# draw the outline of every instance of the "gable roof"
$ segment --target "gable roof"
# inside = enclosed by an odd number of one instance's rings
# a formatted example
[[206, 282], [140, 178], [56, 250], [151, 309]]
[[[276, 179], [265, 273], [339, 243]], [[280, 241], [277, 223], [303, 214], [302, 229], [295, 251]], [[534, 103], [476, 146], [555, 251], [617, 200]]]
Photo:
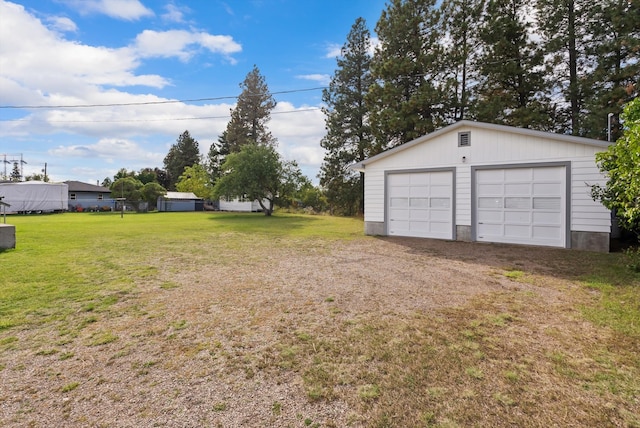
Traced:
[[89, 192], [110, 193], [111, 191], [109, 188], [77, 181], [64, 181], [68, 186], [68, 192]]
[[193, 193], [191, 192], [176, 192], [168, 191], [164, 197], [164, 199], [183, 200], [198, 200], [203, 199], [198, 197]]
[[351, 165], [349, 168], [355, 170], [364, 170], [366, 165], [373, 162], [423, 143], [435, 138], [441, 135], [455, 131], [461, 128], [476, 128], [536, 137], [563, 142], [567, 142], [587, 145], [599, 147], [605, 149], [613, 143], [610, 142], [563, 134], [554, 133], [510, 126], [465, 120], [462, 120], [455, 123], [423, 136], [385, 151], [369, 158]]

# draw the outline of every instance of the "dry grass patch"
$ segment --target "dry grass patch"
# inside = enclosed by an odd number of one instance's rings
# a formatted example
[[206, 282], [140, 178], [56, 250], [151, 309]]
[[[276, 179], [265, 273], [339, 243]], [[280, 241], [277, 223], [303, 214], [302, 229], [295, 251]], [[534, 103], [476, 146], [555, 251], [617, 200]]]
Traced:
[[[38, 308], [34, 298], [28, 311], [5, 306], [6, 324], [0, 331], [0, 426], [73, 426], [104, 425], [357, 427], [570, 426], [637, 426], [640, 409], [640, 338], [634, 325], [639, 278], [608, 273], [606, 266], [616, 266], [616, 257], [559, 250], [424, 240], [385, 239], [318, 234], [307, 224], [319, 224], [317, 219], [296, 218], [260, 229], [259, 217], [249, 217], [246, 234], [242, 230], [242, 217], [190, 217], [185, 224], [161, 220], [145, 234], [138, 224], [130, 255], [106, 257], [104, 266], [90, 257], [77, 264], [75, 285], [88, 288], [95, 282], [81, 282], [98, 267], [118, 281], [97, 280], [96, 291], [56, 289], [49, 283], [50, 294], [58, 303]], [[127, 234], [114, 228], [111, 232], [121, 240]], [[151, 231], [163, 229], [167, 237]]]

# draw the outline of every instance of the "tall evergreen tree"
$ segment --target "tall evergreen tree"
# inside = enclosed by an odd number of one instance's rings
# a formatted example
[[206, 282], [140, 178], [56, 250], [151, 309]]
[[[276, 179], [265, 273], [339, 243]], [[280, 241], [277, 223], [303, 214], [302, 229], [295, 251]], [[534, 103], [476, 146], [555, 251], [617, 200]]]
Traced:
[[192, 166], [200, 162], [199, 146], [197, 141], [192, 138], [188, 130], [185, 130], [171, 147], [168, 153], [164, 159], [165, 170], [167, 174], [168, 190], [175, 190], [175, 186], [185, 167]]
[[480, 34], [483, 44], [479, 67], [482, 77], [479, 87], [479, 96], [476, 111], [476, 118], [481, 121], [504, 124], [526, 128], [553, 130], [553, 113], [549, 102], [542, 69], [543, 53], [530, 36], [531, 24], [524, 20], [528, 13], [529, 2], [525, 0], [489, 0], [480, 30]]
[[341, 55], [337, 60], [337, 68], [328, 88], [323, 90], [323, 100], [327, 106], [323, 110], [326, 116], [325, 120], [327, 133], [320, 143], [326, 152], [319, 176], [321, 185], [326, 191], [328, 201], [332, 210], [342, 214], [349, 215], [364, 211], [364, 179], [362, 173], [354, 173], [348, 169], [349, 165], [376, 154], [374, 147], [365, 100], [365, 96], [373, 82], [370, 70], [371, 58], [369, 52], [371, 44], [370, 33], [363, 18], [358, 18], [353, 25], [341, 50]]
[[238, 152], [245, 144], [255, 144], [271, 146], [275, 146], [277, 141], [268, 130], [266, 125], [270, 118], [270, 113], [276, 107], [276, 102], [270, 93], [264, 77], [260, 73], [256, 65], [247, 75], [245, 79], [240, 85], [242, 91], [238, 98], [236, 107], [231, 110], [231, 118], [226, 129], [226, 138], [231, 153]]
[[558, 100], [558, 111], [555, 130], [564, 133], [568, 132], [574, 135], [584, 135], [584, 114], [585, 82], [591, 62], [587, 53], [588, 44], [591, 37], [589, 23], [593, 15], [592, 0], [537, 0], [537, 20], [540, 33], [543, 39], [544, 50], [548, 57], [546, 64], [546, 73], [552, 89], [562, 94], [562, 99]]
[[607, 133], [607, 117], [610, 112], [614, 114], [612, 134], [614, 141], [622, 134], [618, 118], [624, 105], [639, 96], [640, 66], [640, 5], [639, 1], [619, 0], [596, 0], [594, 4], [594, 14], [590, 22], [590, 33], [593, 38], [588, 50], [595, 60], [595, 66], [587, 81], [590, 90], [587, 94], [585, 136], [604, 139]]
[[376, 32], [381, 42], [372, 59], [372, 75], [375, 81], [367, 97], [367, 103], [369, 107], [371, 126], [375, 136], [378, 150], [404, 143], [434, 130], [445, 123], [443, 112], [443, 83], [442, 72], [439, 62], [442, 55], [441, 33], [439, 11], [435, 6], [436, 0], [392, 0], [377, 23]]
[[212, 183], [215, 183], [222, 174], [222, 170], [221, 168], [226, 158], [226, 156], [230, 154], [230, 149], [227, 137], [227, 131], [225, 130], [219, 137], [217, 142], [212, 143], [209, 149], [207, 159], [207, 169]]
[[484, 0], [444, 0], [441, 5], [442, 15], [442, 28], [444, 35], [443, 58], [441, 62], [446, 84], [444, 94], [448, 99], [446, 105], [449, 109], [445, 114], [448, 121], [455, 121], [467, 118], [469, 107], [474, 103], [475, 95], [473, 89], [473, 82], [477, 81], [479, 75], [473, 65], [478, 63], [477, 59], [480, 42], [477, 30], [477, 23], [481, 21], [484, 5]]

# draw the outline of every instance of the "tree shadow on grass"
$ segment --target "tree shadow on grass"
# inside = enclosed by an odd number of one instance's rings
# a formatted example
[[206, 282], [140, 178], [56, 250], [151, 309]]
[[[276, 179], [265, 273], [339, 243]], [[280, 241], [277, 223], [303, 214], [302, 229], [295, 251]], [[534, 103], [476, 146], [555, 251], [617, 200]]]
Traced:
[[305, 216], [289, 214], [274, 214], [270, 216], [266, 216], [262, 213], [219, 212], [211, 214], [210, 219], [220, 223], [220, 227], [232, 232], [249, 233], [257, 233], [279, 235], [285, 235], [289, 234], [293, 231], [299, 231], [310, 227], [319, 220], [311, 216]]

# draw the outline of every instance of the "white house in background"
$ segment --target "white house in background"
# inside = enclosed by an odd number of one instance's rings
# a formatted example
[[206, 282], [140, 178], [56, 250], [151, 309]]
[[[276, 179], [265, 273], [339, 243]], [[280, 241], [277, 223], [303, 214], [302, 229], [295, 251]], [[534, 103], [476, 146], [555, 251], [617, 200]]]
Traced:
[[608, 251], [611, 229], [611, 212], [591, 198], [590, 185], [606, 183], [606, 179], [595, 163], [595, 153], [606, 150], [610, 142], [471, 121], [460, 121], [449, 126], [379, 154], [356, 164], [351, 168], [365, 173], [365, 234], [522, 244], [601, 251]]
[[[262, 211], [262, 208], [257, 200], [250, 201], [250, 200], [242, 198], [236, 198], [230, 201], [229, 201], [224, 198], [219, 199], [219, 207], [220, 211], [248, 212], [258, 212]], [[268, 205], [268, 201], [263, 201], [266, 207]]]

